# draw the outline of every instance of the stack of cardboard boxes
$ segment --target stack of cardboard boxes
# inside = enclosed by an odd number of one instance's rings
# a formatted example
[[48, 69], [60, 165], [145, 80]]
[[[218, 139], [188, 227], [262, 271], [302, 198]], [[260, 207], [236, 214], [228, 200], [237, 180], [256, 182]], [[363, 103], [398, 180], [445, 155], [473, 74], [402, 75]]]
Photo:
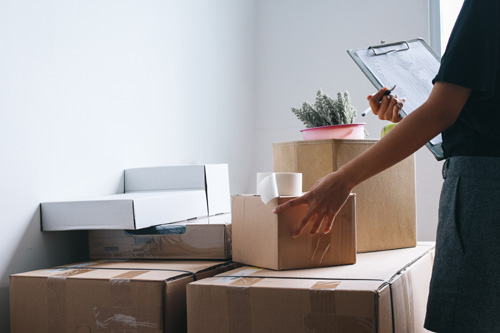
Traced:
[[72, 230], [89, 230], [90, 259], [104, 259], [11, 275], [10, 283], [11, 311], [11, 332], [183, 332], [187, 330], [186, 309], [186, 285], [191, 282], [212, 276], [239, 266], [231, 261], [231, 222], [228, 165], [188, 165], [164, 167], [132, 169], [124, 171], [124, 193], [85, 200], [65, 202], [46, 202], [41, 204], [42, 231]]
[[[187, 286], [188, 328], [190, 333], [211, 332], [423, 332], [423, 322], [433, 259], [434, 244], [416, 244], [415, 178], [414, 157], [410, 157], [398, 164], [356, 187], [339, 213], [330, 234], [308, 235], [309, 228], [296, 240], [290, 236], [308, 207], [295, 207], [278, 215], [272, 213], [273, 207], [292, 198], [279, 197], [265, 204], [256, 195], [237, 195], [232, 198], [233, 260], [248, 265], [207, 279], [191, 283]], [[307, 191], [322, 177], [337, 169], [374, 144], [377, 140], [318, 140], [281, 143], [274, 144], [274, 172], [301, 172], [303, 177], [303, 190]]]
[[[68, 230], [89, 229], [90, 258], [94, 261], [11, 275], [11, 311], [12, 331], [63, 332], [81, 331], [128, 332], [284, 332], [421, 332], [433, 258], [434, 244], [416, 244], [415, 179], [414, 161], [412, 156], [355, 188], [337, 216], [331, 233], [310, 236], [306, 233], [294, 240], [291, 235], [307, 208], [299, 206], [279, 214], [272, 213], [273, 208], [294, 197], [278, 197], [265, 204], [258, 195], [234, 195], [230, 201], [227, 165], [211, 165], [149, 168], [125, 170], [125, 193], [108, 197], [81, 201], [41, 203], [43, 230]], [[275, 172], [300, 172], [303, 176], [303, 190], [307, 191], [318, 179], [335, 170], [375, 143], [375, 140], [318, 140], [274, 144]]]

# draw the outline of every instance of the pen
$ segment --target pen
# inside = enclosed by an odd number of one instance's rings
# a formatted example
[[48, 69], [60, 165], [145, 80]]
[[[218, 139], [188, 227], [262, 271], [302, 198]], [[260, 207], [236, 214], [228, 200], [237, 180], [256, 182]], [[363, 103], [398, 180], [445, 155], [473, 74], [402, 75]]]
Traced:
[[[386, 91], [383, 96], [387, 96], [387, 95], [391, 94], [391, 93], [396, 87], [396, 85], [394, 85], [394, 86]], [[363, 117], [371, 111], [371, 108], [366, 109], [361, 115], [363, 116]], [[383, 97], [381, 97], [378, 101], [378, 103], [381, 103]]]

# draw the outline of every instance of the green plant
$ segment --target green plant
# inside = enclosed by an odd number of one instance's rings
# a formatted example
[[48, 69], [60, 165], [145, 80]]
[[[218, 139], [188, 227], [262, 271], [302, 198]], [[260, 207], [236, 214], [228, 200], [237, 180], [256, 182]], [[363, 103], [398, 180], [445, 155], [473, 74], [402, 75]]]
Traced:
[[339, 92], [337, 94], [337, 98], [335, 101], [327, 95], [322, 93], [321, 89], [317, 92], [314, 106], [307, 102], [304, 102], [301, 109], [292, 108], [292, 112], [302, 121], [307, 128], [326, 126], [330, 125], [347, 124], [353, 123], [356, 117], [357, 111], [351, 104], [349, 94], [347, 91], [343, 93]]

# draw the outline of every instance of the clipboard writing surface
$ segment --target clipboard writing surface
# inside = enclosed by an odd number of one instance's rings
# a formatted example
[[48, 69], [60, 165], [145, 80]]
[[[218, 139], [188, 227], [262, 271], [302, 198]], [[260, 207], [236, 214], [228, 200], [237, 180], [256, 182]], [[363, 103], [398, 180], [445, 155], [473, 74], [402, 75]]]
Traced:
[[[397, 85], [397, 94], [406, 98], [406, 101], [400, 111], [400, 116], [403, 118], [424, 103], [427, 99], [433, 87], [432, 80], [438, 72], [440, 64], [440, 58], [424, 40], [420, 38], [410, 40], [372, 46], [367, 48], [355, 49], [347, 51], [351, 57], [376, 88], [378, 90], [385, 86]], [[425, 145], [433, 153], [437, 160], [441, 160], [445, 157], [441, 146], [442, 140], [441, 135], [438, 135]]]

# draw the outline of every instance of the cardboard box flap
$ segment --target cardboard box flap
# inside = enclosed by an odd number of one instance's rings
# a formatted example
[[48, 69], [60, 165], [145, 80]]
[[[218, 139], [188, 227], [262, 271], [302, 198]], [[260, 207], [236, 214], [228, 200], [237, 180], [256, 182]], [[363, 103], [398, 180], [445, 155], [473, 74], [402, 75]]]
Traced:
[[221, 266], [227, 265], [228, 261], [211, 261], [201, 260], [197, 261], [193, 260], [135, 260], [131, 261], [119, 260], [99, 260], [95, 261], [91, 261], [67, 265], [59, 266], [57, 268], [94, 269], [118, 269], [141, 270], [155, 270], [179, 272], [183, 272], [193, 274], [197, 274], [201, 272]]
[[230, 224], [232, 221], [232, 217], [231, 213], [226, 213], [222, 214], [216, 215], [211, 216], [201, 217], [194, 219], [190, 219], [190, 220], [173, 223], [171, 224], [176, 225], [193, 225], [214, 224]]
[[194, 218], [200, 216], [206, 216], [208, 213], [207, 209], [205, 192], [201, 190], [195, 191], [177, 191], [173, 192], [167, 191], [161, 191], [161, 195], [154, 194], [143, 198], [139, 196], [134, 202], [135, 228], [143, 228], [155, 225], [184, 220], [190, 218]]
[[[359, 290], [376, 292], [387, 282], [375, 280], [330, 280], [306, 278], [271, 277], [266, 278], [262, 277], [254, 277], [250, 276], [244, 277], [224, 276], [224, 274], [220, 274], [215, 277], [196, 281], [196, 284], [203, 285], [226, 286], [249, 286], [267, 288], [303, 289], [326, 290]], [[279, 271], [283, 273], [287, 271]]]
[[228, 166], [227, 164], [212, 164], [210, 165], [205, 165], [207, 198], [209, 215], [221, 214], [222, 213], [227, 213], [231, 211], [230, 192]]
[[434, 243], [419, 243], [416, 247], [403, 249], [364, 253], [358, 254], [356, 265], [350, 265], [296, 270], [276, 271], [251, 267], [244, 267], [218, 275], [219, 276], [248, 277], [279, 277], [313, 279], [342, 280], [354, 279], [359, 280], [365, 280], [390, 281], [395, 275], [434, 249]]
[[[186, 228], [192, 226], [217, 225], [223, 227], [231, 223], [231, 214], [226, 213], [214, 216], [195, 218], [183, 221], [163, 224], [144, 228], [128, 230], [122, 230], [123, 234], [128, 236], [149, 235], [167, 235], [182, 234], [186, 233]], [[98, 232], [100, 237], [105, 236], [112, 237], [117, 235], [117, 230], [103, 230]], [[93, 233], [97, 231], [89, 231]]]
[[180, 165], [178, 166], [169, 166], [151, 167], [127, 169], [124, 172], [125, 192], [139, 191], [189, 189], [205, 189], [205, 170], [204, 165]]
[[126, 280], [149, 281], [162, 281], [174, 279], [184, 276], [190, 275], [192, 273], [169, 270], [148, 270], [108, 269], [82, 268], [60, 267], [61, 268], [45, 269], [10, 275], [14, 277], [38, 278], [43, 277], [57, 279], [83, 279], [116, 280], [121, 279]]

